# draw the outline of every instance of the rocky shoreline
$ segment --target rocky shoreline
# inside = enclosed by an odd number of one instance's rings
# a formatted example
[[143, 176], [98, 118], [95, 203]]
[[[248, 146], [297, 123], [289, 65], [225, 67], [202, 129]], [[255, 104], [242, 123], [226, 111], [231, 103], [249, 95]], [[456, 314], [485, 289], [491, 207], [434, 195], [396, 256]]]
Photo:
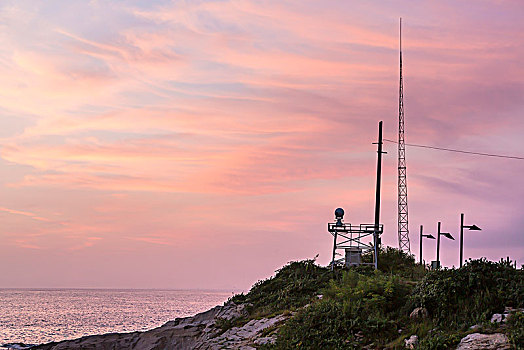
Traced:
[[[20, 344], [5, 344], [2, 348], [12, 350], [78, 350], [82, 349], [103, 350], [129, 349], [140, 350], [182, 349], [211, 350], [225, 349], [256, 350], [257, 346], [268, 344], [273, 344], [276, 340], [276, 330], [292, 315], [280, 315], [268, 318], [252, 319], [240, 326], [233, 326], [235, 320], [248, 316], [244, 304], [237, 304], [230, 301], [222, 306], [217, 306], [209, 310], [190, 317], [178, 318], [159, 327], [143, 332], [121, 333], [111, 333], [100, 335], [87, 336], [76, 339], [38, 345]], [[508, 338], [502, 333], [485, 334], [479, 333], [472, 333], [463, 338], [456, 350], [493, 349], [503, 350], [511, 348]], [[506, 308], [507, 313], [493, 315], [491, 323], [503, 323], [512, 312], [523, 312], [523, 309]], [[418, 344], [418, 336], [413, 336], [405, 340], [405, 349], [416, 349]], [[418, 308], [411, 313], [410, 318], [424, 318], [427, 312]], [[480, 326], [475, 326], [470, 329], [475, 329]]]
[[209, 310], [190, 317], [178, 318], [159, 327], [143, 332], [121, 333], [112, 333], [88, 336], [72, 340], [68, 340], [33, 346], [24, 344], [8, 344], [4, 345], [7, 349], [18, 350], [22, 349], [41, 350], [62, 350], [89, 349], [98, 350], [121, 349], [153, 350], [168, 349], [196, 349], [200, 350], [237, 349], [249, 350], [256, 349], [255, 346], [274, 342], [276, 337], [268, 331], [284, 321], [289, 317], [281, 315], [270, 318], [253, 319], [241, 326], [224, 328], [223, 324], [247, 315], [245, 305], [229, 302], [221, 306], [217, 306]]

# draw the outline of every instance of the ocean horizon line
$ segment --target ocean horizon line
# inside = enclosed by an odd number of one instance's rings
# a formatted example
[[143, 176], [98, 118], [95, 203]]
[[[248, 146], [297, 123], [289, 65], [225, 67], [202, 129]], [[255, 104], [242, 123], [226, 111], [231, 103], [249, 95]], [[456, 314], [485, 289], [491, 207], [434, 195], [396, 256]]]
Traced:
[[94, 291], [187, 291], [210, 292], [224, 292], [239, 293], [246, 292], [246, 290], [236, 289], [212, 288], [150, 288], [108, 287], [0, 287], [0, 291], [5, 290], [14, 291], [12, 290], [29, 291], [61, 291], [65, 290]]

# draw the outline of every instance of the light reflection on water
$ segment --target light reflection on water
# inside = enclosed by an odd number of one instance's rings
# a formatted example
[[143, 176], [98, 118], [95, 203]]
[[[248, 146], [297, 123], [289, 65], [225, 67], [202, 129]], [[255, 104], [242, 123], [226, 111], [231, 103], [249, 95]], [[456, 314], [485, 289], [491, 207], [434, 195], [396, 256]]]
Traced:
[[11, 343], [27, 343], [36, 344], [75, 338], [87, 335], [120, 332], [142, 331], [159, 326], [178, 317], [190, 316], [221, 304], [231, 296], [232, 292], [188, 290], [163, 290], [51, 289], [32, 290], [26, 289], [0, 289], [0, 344]]

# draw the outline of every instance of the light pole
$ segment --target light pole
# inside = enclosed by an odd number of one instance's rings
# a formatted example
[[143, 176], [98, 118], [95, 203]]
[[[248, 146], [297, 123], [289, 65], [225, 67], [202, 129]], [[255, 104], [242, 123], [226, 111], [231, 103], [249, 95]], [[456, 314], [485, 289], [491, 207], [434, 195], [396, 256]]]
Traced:
[[420, 261], [421, 266], [423, 264], [422, 251], [422, 245], [423, 237], [425, 237], [431, 239], [435, 239], [435, 237], [433, 235], [429, 234], [423, 234], [423, 225], [420, 225]]
[[440, 251], [440, 236], [443, 235], [447, 238], [453, 240], [454, 240], [453, 236], [450, 233], [446, 232], [441, 232], [441, 222], [438, 222], [438, 226], [437, 245], [437, 249], [436, 264], [436, 268], [439, 269], [440, 267], [439, 253]]
[[469, 225], [471, 226], [465, 225], [464, 224], [464, 213], [461, 213], [461, 217], [460, 236], [460, 267], [462, 267], [463, 261], [463, 232], [464, 228], [466, 228], [470, 230], [479, 231], [482, 229], [475, 225]]

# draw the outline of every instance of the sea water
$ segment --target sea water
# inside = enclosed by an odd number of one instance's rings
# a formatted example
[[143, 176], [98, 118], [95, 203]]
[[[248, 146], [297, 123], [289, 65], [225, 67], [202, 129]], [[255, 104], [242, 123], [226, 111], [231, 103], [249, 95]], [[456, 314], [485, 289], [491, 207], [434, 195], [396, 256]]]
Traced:
[[157, 327], [178, 317], [191, 316], [223, 303], [232, 296], [232, 292], [220, 291], [182, 290], [134, 290], [112, 289], [0, 289], [0, 345], [8, 343], [16, 343], [37, 344], [76, 338], [88, 335], [121, 332], [143, 331]]

